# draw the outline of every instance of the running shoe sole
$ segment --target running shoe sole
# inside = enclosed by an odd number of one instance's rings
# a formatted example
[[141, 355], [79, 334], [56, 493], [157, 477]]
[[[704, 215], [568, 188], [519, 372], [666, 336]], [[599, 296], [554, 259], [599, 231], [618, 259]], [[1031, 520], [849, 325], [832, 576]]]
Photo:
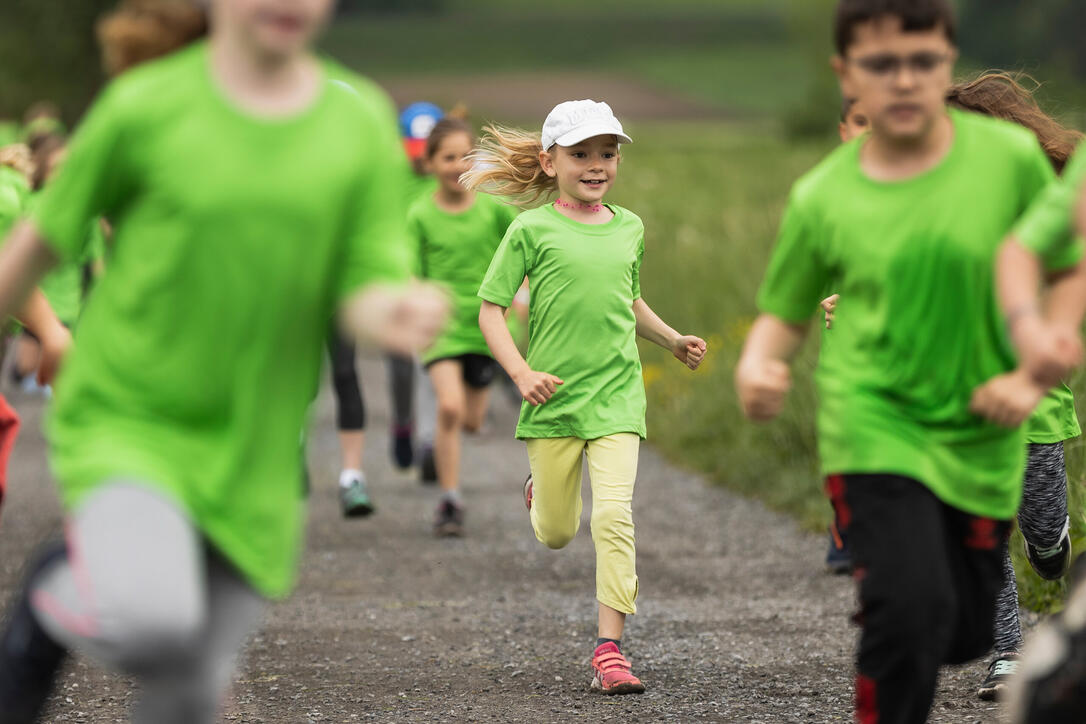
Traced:
[[[1005, 697], [1009, 688], [1009, 683], [1016, 673], [1019, 659], [1017, 655], [1004, 654], [991, 663], [989, 667], [989, 673], [985, 680], [979, 688], [977, 693], [979, 698], [984, 701], [1000, 701]], [[1009, 660], [1015, 662], [1008, 668], [1006, 664]]]
[[373, 514], [376, 509], [371, 501], [366, 503], [359, 503], [343, 507], [343, 516], [347, 518], [356, 518], [367, 517]]
[[646, 686], [642, 684], [625, 683], [616, 685], [608, 689], [604, 689], [598, 678], [593, 678], [591, 684], [591, 688], [599, 694], [609, 696], [613, 695], [636, 694], [644, 693]]

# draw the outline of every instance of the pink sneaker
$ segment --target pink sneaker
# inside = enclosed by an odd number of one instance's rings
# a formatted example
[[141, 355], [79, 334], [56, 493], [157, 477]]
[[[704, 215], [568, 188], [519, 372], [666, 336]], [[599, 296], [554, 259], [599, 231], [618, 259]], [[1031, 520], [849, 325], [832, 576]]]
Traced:
[[617, 646], [611, 642], [607, 642], [598, 647], [595, 651], [592, 663], [594, 674], [591, 687], [605, 695], [634, 694], [644, 693], [645, 687], [641, 681], [631, 673], [631, 664], [622, 654]]
[[527, 478], [524, 485], [524, 499], [527, 510], [531, 509], [533, 497], [533, 478], [531, 473]]

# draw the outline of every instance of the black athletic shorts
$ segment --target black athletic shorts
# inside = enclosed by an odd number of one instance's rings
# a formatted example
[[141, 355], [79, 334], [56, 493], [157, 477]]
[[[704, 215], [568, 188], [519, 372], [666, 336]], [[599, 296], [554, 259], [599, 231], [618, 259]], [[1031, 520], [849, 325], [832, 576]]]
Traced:
[[469, 387], [475, 389], [485, 389], [494, 381], [498, 368], [497, 362], [490, 356], [472, 353], [434, 359], [425, 364], [427, 369], [435, 363], [448, 360], [457, 361], [461, 364], [464, 382]]

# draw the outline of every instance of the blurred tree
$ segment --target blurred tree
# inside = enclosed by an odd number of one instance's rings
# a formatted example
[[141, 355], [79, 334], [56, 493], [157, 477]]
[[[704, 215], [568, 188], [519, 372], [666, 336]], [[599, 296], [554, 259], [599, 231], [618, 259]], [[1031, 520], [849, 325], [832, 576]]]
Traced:
[[832, 19], [837, 0], [793, 0], [788, 10], [789, 41], [803, 48], [803, 54], [807, 61], [809, 74], [808, 91], [803, 97], [798, 98], [782, 119], [785, 132], [792, 138], [817, 137], [830, 135], [836, 131], [840, 96], [837, 80], [830, 67], [830, 58], [834, 52], [832, 36]]
[[73, 121], [103, 81], [94, 34], [94, 22], [107, 9], [114, 5], [115, 0], [0, 0], [0, 117], [19, 118], [27, 107], [37, 100], [48, 99], [57, 103], [68, 121]]
[[1086, 81], [1086, 44], [1081, 41], [1082, 30], [1086, 25], [1086, 4], [1079, 0], [961, 0], [961, 46], [965, 55], [987, 66], [1034, 69], [1043, 66], [1057, 72], [1072, 74]]

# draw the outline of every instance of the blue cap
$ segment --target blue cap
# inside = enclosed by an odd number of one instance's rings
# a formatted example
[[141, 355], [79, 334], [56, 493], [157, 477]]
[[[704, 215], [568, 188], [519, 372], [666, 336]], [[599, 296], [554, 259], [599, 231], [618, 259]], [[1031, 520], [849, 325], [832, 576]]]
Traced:
[[427, 139], [434, 126], [445, 115], [441, 108], [429, 102], [416, 102], [406, 107], [399, 116], [399, 124], [402, 137], [406, 139]]

